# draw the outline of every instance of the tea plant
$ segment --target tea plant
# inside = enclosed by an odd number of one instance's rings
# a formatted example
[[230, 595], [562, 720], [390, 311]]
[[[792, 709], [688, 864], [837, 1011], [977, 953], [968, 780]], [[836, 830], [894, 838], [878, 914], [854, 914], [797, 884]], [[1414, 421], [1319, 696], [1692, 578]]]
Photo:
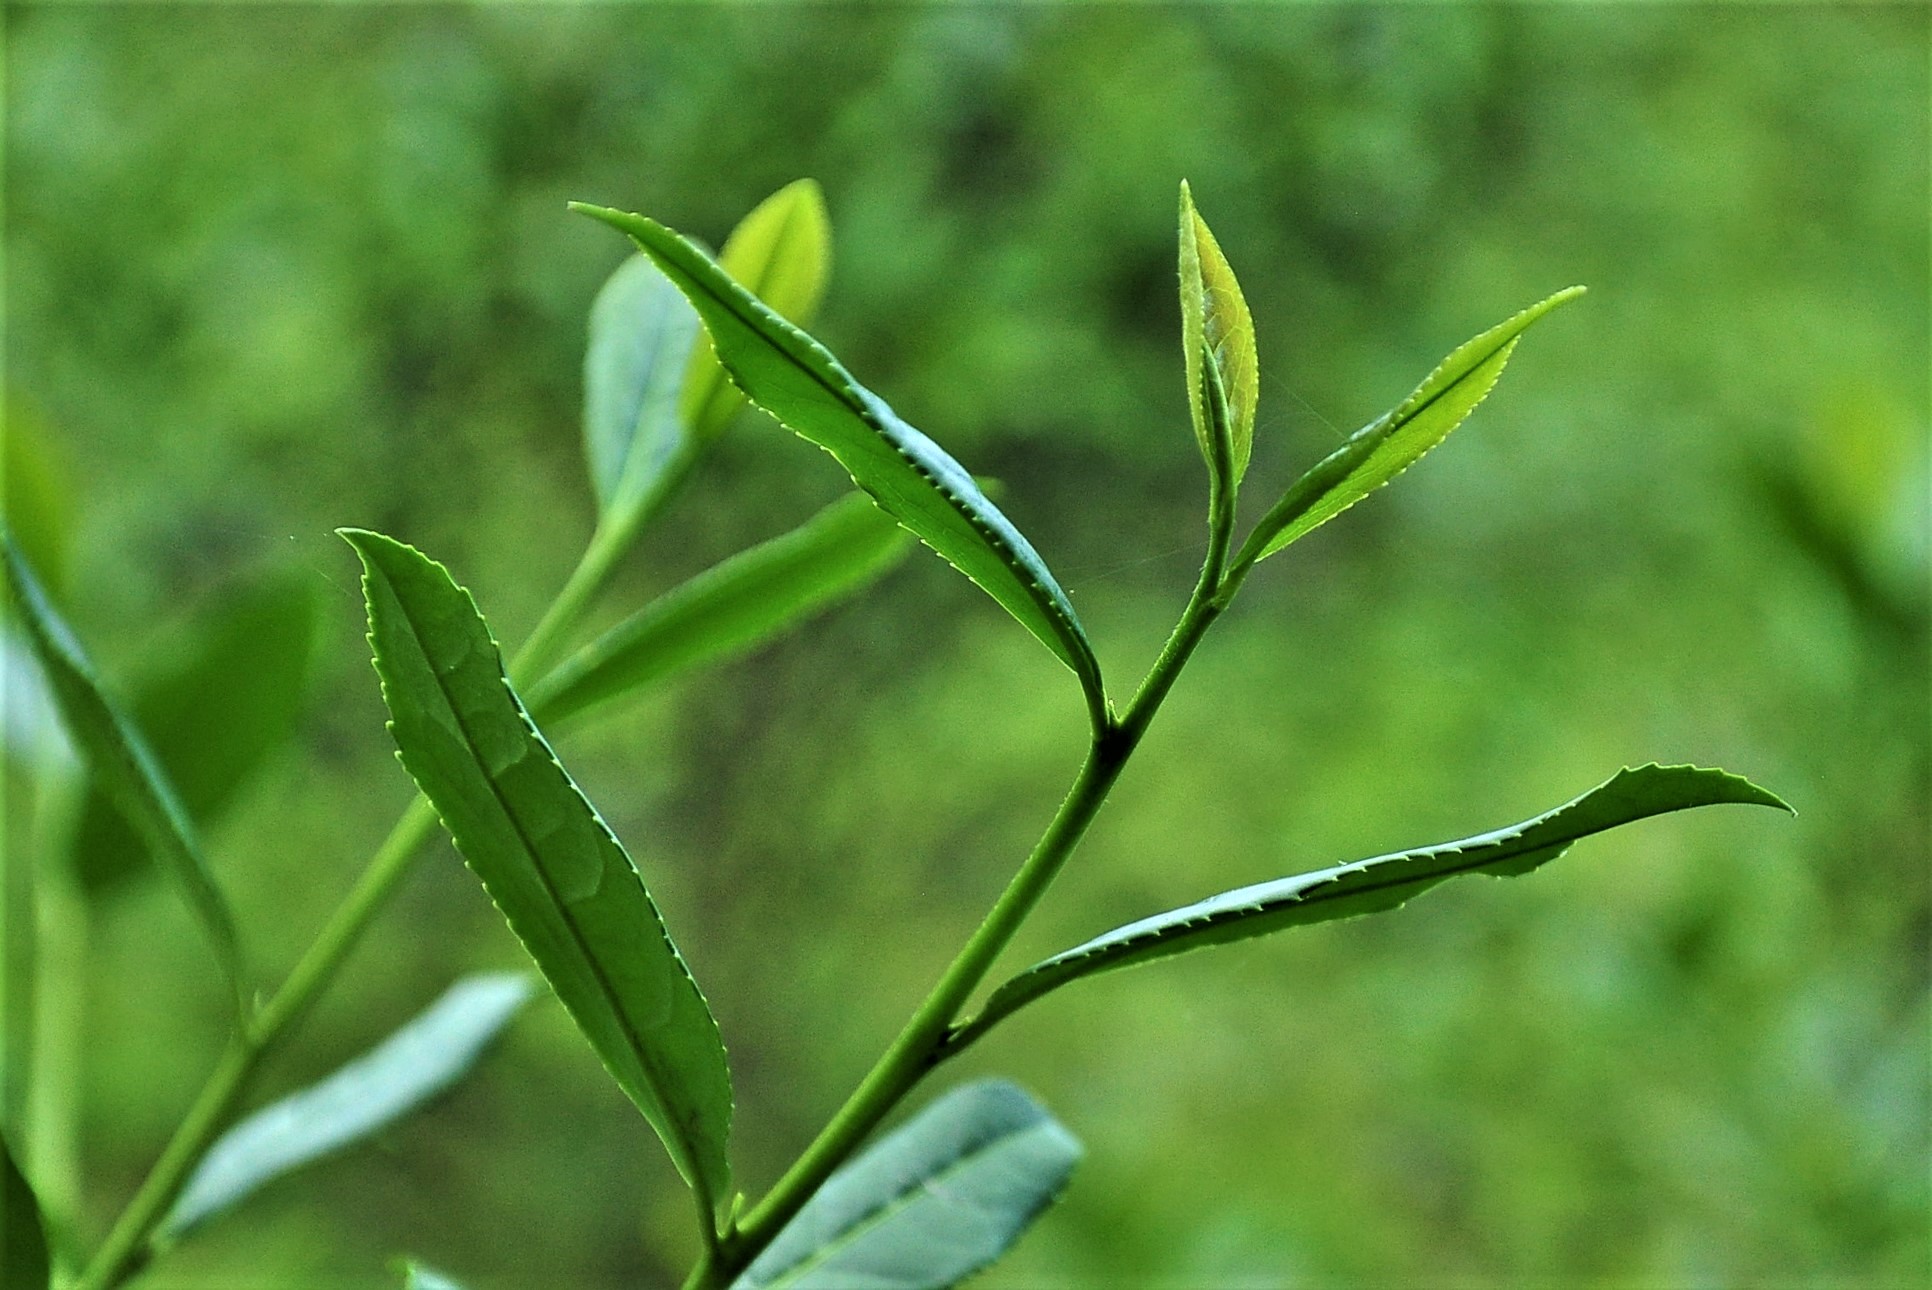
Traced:
[[[473, 977], [372, 1053], [301, 1094], [234, 1124], [259, 1065], [285, 1042], [440, 821], [609, 1072], [656, 1133], [690, 1191], [698, 1251], [686, 1287], [950, 1286], [998, 1258], [1063, 1189], [1082, 1151], [1074, 1137], [1025, 1092], [1001, 1080], [973, 1082], [945, 1092], [888, 1135], [866, 1144], [920, 1083], [1023, 1007], [1090, 975], [1297, 926], [1388, 910], [1452, 876], [1527, 874], [1587, 836], [1654, 815], [1721, 802], [1784, 806], [1776, 796], [1724, 771], [1654, 764], [1628, 769], [1551, 812], [1491, 832], [1230, 890], [1114, 929], [1009, 976], [971, 1007], [1006, 947], [1076, 849], [1191, 655], [1258, 565], [1379, 488], [1444, 439], [1488, 395], [1525, 330], [1582, 290], [1555, 293], [1456, 348], [1411, 394], [1293, 482], [1237, 542], [1238, 501], [1251, 452], [1259, 387], [1254, 328], [1234, 274], [1183, 184], [1179, 217], [1183, 360], [1193, 430], [1207, 467], [1207, 531], [1200, 577], [1154, 666], [1121, 705], [1068, 597], [1038, 552], [955, 459], [863, 385], [803, 327], [822, 286], [827, 234], [816, 189], [799, 183], [752, 212], [718, 257], [647, 217], [579, 204], [639, 247], [598, 296], [586, 369], [586, 441], [599, 518], [582, 562], [524, 646], [507, 663], [475, 602], [442, 565], [405, 543], [365, 529], [341, 530], [361, 561], [372, 654], [401, 761], [422, 793], [288, 981], [259, 1006], [239, 934], [201, 855], [192, 816], [144, 733], [108, 698], [14, 544], [5, 552], [16, 604], [53, 696], [101, 791], [188, 895], [236, 1001], [233, 1038], [203, 1094], [76, 1284], [89, 1290], [119, 1286], [174, 1241], [271, 1178], [400, 1116], [459, 1077], [529, 993], [518, 975]], [[717, 1025], [631, 857], [566, 771], [547, 736], [597, 705], [770, 634], [903, 557], [910, 533], [986, 591], [1064, 664], [1081, 688], [1089, 726], [1088, 752], [1059, 809], [990, 910], [862, 1081], [797, 1160], [754, 1202], [733, 1183], [731, 1075]], [[798, 531], [727, 561], [571, 653], [567, 643], [619, 560], [744, 398], [833, 455], [861, 489]], [[49, 1284], [49, 1261], [29, 1183], [7, 1158], [6, 1287]], [[407, 1281], [425, 1289], [452, 1283], [414, 1266]]]

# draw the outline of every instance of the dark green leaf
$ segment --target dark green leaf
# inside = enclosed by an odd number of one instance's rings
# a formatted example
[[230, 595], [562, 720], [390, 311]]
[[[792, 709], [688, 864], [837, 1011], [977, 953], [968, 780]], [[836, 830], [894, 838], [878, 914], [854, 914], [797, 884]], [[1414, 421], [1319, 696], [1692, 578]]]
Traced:
[[471, 597], [436, 563], [412, 548], [377, 533], [342, 530], [362, 558], [375, 661], [402, 761], [438, 812], [466, 859], [613, 1076], [658, 1132], [678, 1169], [711, 1207], [730, 1193], [726, 1143], [731, 1110], [730, 1081], [716, 1024], [629, 856], [557, 760], [504, 675], [500, 653]]
[[89, 763], [94, 778], [124, 817], [132, 821], [151, 852], [176, 876], [212, 942], [222, 970], [236, 995], [238, 1009], [246, 1006], [238, 938], [229, 908], [214, 882], [185, 809], [139, 730], [110, 703], [78, 641], [48, 602], [28, 564], [8, 538], [4, 543], [8, 579], [36, 656], [71, 740]]
[[851, 495], [826, 508], [800, 528], [737, 555], [673, 589], [568, 658], [529, 694], [532, 711], [545, 725], [563, 720], [585, 709], [693, 667], [752, 647], [811, 613], [869, 583], [903, 558], [913, 543], [904, 530], [863, 496]]
[[671, 468], [689, 438], [680, 403], [699, 328], [697, 316], [683, 296], [645, 255], [634, 255], [609, 277], [592, 306], [585, 363], [584, 430], [591, 477], [604, 523], [622, 524], [645, 501]]
[[[785, 186], [754, 208], [727, 237], [718, 262], [732, 278], [783, 318], [801, 327], [809, 327], [816, 313], [830, 269], [830, 227], [822, 192], [814, 180], [802, 179]], [[743, 394], [728, 382], [709, 344], [697, 346], [691, 358], [682, 407], [693, 437], [701, 442], [721, 431], [743, 402]]]
[[1077, 1141], [1027, 1094], [1008, 1082], [989, 1080], [956, 1088], [833, 1175], [734, 1284], [733, 1290], [925, 1290], [953, 1285], [1000, 1257], [1062, 1190], [1083, 1151]]
[[721, 363], [751, 399], [795, 432], [828, 450], [883, 508], [995, 598], [1077, 674], [1097, 725], [1106, 719], [1099, 664], [1066, 595], [1035, 550], [952, 457], [855, 380], [821, 344], [774, 313], [687, 239], [644, 217], [574, 203], [577, 208], [632, 236], [691, 300], [703, 319]]
[[956, 1032], [954, 1048], [961, 1047], [1025, 1004], [1076, 979], [1217, 944], [1247, 939], [1287, 928], [1393, 909], [1447, 878], [1473, 873], [1507, 877], [1526, 873], [1558, 857], [1581, 838], [1651, 816], [1717, 803], [1751, 804], [1790, 809], [1781, 799], [1744, 779], [1719, 770], [1682, 766], [1649, 765], [1625, 770], [1571, 802], [1524, 823], [1447, 844], [1368, 859], [1234, 890], [1124, 926], [1041, 962], [997, 988], [981, 1014]]
[[[284, 574], [237, 589], [197, 615], [178, 649], [132, 682], [131, 712], [192, 822], [204, 829], [217, 820], [246, 780], [292, 732], [309, 676], [317, 605], [308, 576]], [[72, 854], [84, 884], [97, 892], [144, 869], [145, 848], [130, 824], [96, 785], [90, 788], [74, 838]]]
[[4, 1142], [0, 1140], [0, 1290], [46, 1290], [50, 1277], [50, 1263], [43, 1223], [35, 1195]]
[[[1211, 470], [1224, 459], [1229, 473], [1223, 484], [1230, 489], [1239, 483], [1250, 458], [1258, 397], [1258, 360], [1252, 319], [1235, 275], [1208, 227], [1194, 207], [1189, 186], [1183, 180], [1180, 199], [1180, 273], [1183, 343], [1193, 424]], [[1208, 361], [1216, 367], [1228, 403], [1228, 424], [1225, 436], [1219, 436], [1204, 396], [1203, 368]]]
[[453, 986], [430, 1007], [375, 1048], [314, 1085], [260, 1110], [227, 1131], [200, 1161], [160, 1230], [167, 1235], [180, 1235], [245, 1198], [267, 1182], [378, 1131], [425, 1104], [461, 1079], [531, 995], [531, 979], [517, 972], [472, 975]]
[[1518, 339], [1527, 328], [1555, 308], [1583, 294], [1583, 287], [1572, 287], [1556, 293], [1456, 348], [1400, 405], [1364, 427], [1294, 483], [1251, 533], [1234, 565], [1245, 567], [1286, 547], [1394, 478], [1444, 439], [1481, 403], [1498, 379]]

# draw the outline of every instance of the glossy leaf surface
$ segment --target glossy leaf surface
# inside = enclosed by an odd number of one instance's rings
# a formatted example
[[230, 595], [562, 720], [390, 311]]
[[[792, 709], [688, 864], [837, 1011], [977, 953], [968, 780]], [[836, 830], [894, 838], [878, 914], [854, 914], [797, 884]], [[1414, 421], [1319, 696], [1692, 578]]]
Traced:
[[[812, 325], [829, 276], [831, 252], [830, 224], [821, 189], [814, 180], [801, 179], [785, 186], [754, 208], [729, 235], [718, 258], [722, 267], [736, 281], [783, 318], [802, 328]], [[730, 383], [709, 344], [699, 344], [692, 353], [682, 406], [693, 437], [702, 442], [721, 431], [745, 400], [743, 394]]]
[[1277, 552], [1317, 528], [1398, 475], [1443, 440], [1480, 404], [1496, 383], [1518, 339], [1527, 328], [1554, 309], [1584, 293], [1583, 287], [1571, 287], [1552, 295], [1456, 348], [1401, 404], [1357, 432], [1293, 484], [1281, 500], [1263, 517], [1245, 543], [1236, 564], [1249, 564]]
[[531, 710], [544, 723], [566, 719], [590, 707], [637, 690], [682, 671], [749, 649], [817, 610], [871, 582], [901, 560], [911, 549], [912, 537], [867, 498], [853, 494], [830, 505], [798, 529], [733, 556], [660, 597], [565, 660], [530, 693]]
[[[1229, 471], [1227, 486], [1238, 484], [1249, 463], [1258, 398], [1258, 358], [1252, 318], [1237, 280], [1211, 231], [1194, 206], [1189, 185], [1181, 185], [1179, 251], [1183, 346], [1192, 416], [1197, 435], [1211, 470], [1224, 458]], [[1226, 437], [1219, 436], [1204, 395], [1203, 365], [1214, 362], [1227, 400], [1229, 416]]]
[[1073, 980], [1217, 944], [1247, 939], [1292, 927], [1394, 909], [1438, 883], [1462, 874], [1521, 875], [1558, 857], [1581, 838], [1659, 814], [1714, 804], [1751, 804], [1790, 810], [1781, 799], [1744, 779], [1719, 770], [1682, 766], [1649, 765], [1625, 770], [1571, 802], [1528, 821], [1460, 841], [1372, 858], [1230, 891], [1116, 929], [1040, 963], [996, 989], [982, 1013], [960, 1030], [956, 1044], [969, 1041], [1018, 1008]]
[[734, 1290], [922, 1290], [953, 1285], [1000, 1257], [1063, 1189], [1083, 1151], [1077, 1141], [1027, 1094], [1008, 1082], [989, 1080], [956, 1088], [834, 1174], [733, 1285]]
[[9, 539], [4, 541], [7, 577], [37, 661], [70, 739], [86, 760], [96, 783], [180, 884], [214, 948], [219, 963], [241, 1007], [244, 989], [238, 938], [228, 904], [216, 886], [185, 808], [140, 732], [106, 696], [82, 647], [46, 598], [28, 564]]
[[[283, 574], [238, 588], [205, 608], [193, 620], [179, 651], [132, 681], [131, 713], [193, 823], [202, 829], [216, 821], [248, 778], [292, 733], [309, 679], [317, 605], [308, 576]], [[97, 892], [146, 870], [146, 848], [131, 825], [96, 785], [91, 787], [75, 833], [72, 852], [82, 883]]]
[[603, 285], [591, 308], [584, 374], [584, 427], [586, 452], [600, 515], [606, 523], [620, 523], [646, 500], [668, 472], [689, 438], [681, 406], [685, 378], [700, 330], [697, 316], [683, 296], [645, 255], [631, 256]]
[[50, 1276], [50, 1261], [42, 1217], [32, 1188], [19, 1170], [8, 1146], [0, 1140], [0, 1290], [46, 1290]]
[[254, 1113], [227, 1131], [201, 1159], [160, 1230], [179, 1235], [236, 1204], [269, 1181], [375, 1133], [418, 1108], [459, 1081], [529, 998], [533, 981], [520, 973], [494, 973], [473, 975], [455, 984], [433, 1005], [366, 1054], [313, 1085]]
[[1079, 676], [1097, 722], [1105, 709], [1098, 662], [1066, 595], [1034, 548], [984, 494], [960, 464], [923, 433], [901, 420], [883, 400], [857, 383], [828, 350], [749, 293], [690, 241], [648, 218], [577, 204], [578, 208], [632, 236], [687, 295], [705, 322], [720, 362], [751, 399], [792, 430], [829, 451], [882, 507], [991, 595]]
[[342, 531], [362, 558], [375, 661], [402, 761], [440, 816], [464, 856], [613, 1076], [661, 1137], [680, 1172], [712, 1206], [730, 1192], [726, 1145], [731, 1109], [730, 1083], [717, 1026], [630, 857], [558, 761], [506, 678], [498, 648], [470, 597], [441, 565], [394, 539], [361, 530]]

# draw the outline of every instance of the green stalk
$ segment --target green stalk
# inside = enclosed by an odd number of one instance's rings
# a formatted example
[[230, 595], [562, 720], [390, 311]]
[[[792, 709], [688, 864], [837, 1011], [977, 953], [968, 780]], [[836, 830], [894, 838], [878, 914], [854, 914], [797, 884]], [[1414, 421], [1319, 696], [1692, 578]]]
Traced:
[[[163, 1151], [73, 1289], [112, 1290], [140, 1270], [161, 1248], [153, 1235], [208, 1147], [231, 1124], [262, 1062], [288, 1040], [412, 866], [439, 823], [429, 803], [418, 794], [380, 846], [353, 887], [275, 995], [233, 1039]], [[616, 525], [600, 524], [577, 567], [508, 667], [514, 684], [520, 687], [553, 662], [567, 635], [603, 588], [638, 532], [690, 473], [696, 452], [687, 448], [634, 510]]]
[[717, 1290], [749, 1264], [925, 1075], [949, 1055], [946, 1045], [956, 1018], [1026, 918], [1030, 915], [1091, 824], [1185, 663], [1223, 606], [1215, 603], [1233, 519], [1232, 504], [1211, 506], [1210, 545], [1198, 584], [1181, 618], [1124, 716], [1096, 733], [1075, 781], [1043, 835], [982, 922], [889, 1047], [818, 1136], [764, 1198], [726, 1238], [720, 1250], [701, 1259], [686, 1282], [686, 1290]]

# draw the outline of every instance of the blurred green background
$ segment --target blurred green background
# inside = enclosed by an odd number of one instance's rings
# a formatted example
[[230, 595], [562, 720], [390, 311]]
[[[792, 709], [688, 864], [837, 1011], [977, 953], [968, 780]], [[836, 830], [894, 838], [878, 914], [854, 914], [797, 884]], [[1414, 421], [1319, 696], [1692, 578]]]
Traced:
[[[65, 607], [113, 678], [167, 666], [173, 624], [244, 575], [287, 569], [323, 601], [315, 680], [290, 747], [257, 776], [211, 840], [217, 866], [271, 975], [294, 960], [408, 797], [369, 667], [344, 523], [384, 529], [446, 560], [509, 642], [528, 630], [590, 532], [577, 403], [585, 311], [625, 246], [563, 205], [573, 197], [647, 212], [715, 243], [758, 198], [801, 174], [825, 184], [837, 254], [819, 332], [859, 376], [983, 475], [1069, 587], [1119, 691], [1150, 661], [1197, 568], [1204, 486], [1181, 383], [1173, 246], [1176, 183], [1185, 175], [1244, 283], [1259, 327], [1263, 384], [1250, 507], [1402, 394], [1451, 346], [1546, 292], [1580, 280], [1593, 294], [1530, 334], [1496, 395], [1443, 452], [1261, 572], [1197, 658], [1089, 841], [1011, 955], [1014, 966], [1119, 922], [1232, 885], [1509, 823], [1645, 759], [1726, 765], [1784, 793], [1800, 818], [1724, 810], [1639, 824], [1521, 883], [1455, 883], [1409, 909], [1103, 979], [1027, 1012], [942, 1078], [1009, 1074], [1043, 1098], [1090, 1149], [1066, 1199], [983, 1284], [992, 1287], [1371, 1285], [1919, 1285], [1928, 1273], [1928, 670], [1927, 666], [1928, 10], [1919, 6], [647, 8], [10, 5], [6, 12], [6, 395], [67, 491]], [[720, 1018], [739, 1078], [738, 1168], [762, 1190], [856, 1080], [1032, 841], [1076, 767], [1084, 729], [1077, 687], [1051, 657], [964, 580], [923, 552], [869, 592], [751, 658], [680, 680], [569, 739], [561, 751], [638, 858]], [[381, 1139], [277, 1185], [176, 1252], [149, 1279], [155, 1287], [378, 1286], [409, 1251], [482, 1288], [673, 1285], [692, 1252], [675, 1174], [556, 1005], [546, 999], [456, 1093]], [[96, 1241], [215, 1058], [224, 1005], [198, 936], [167, 883], [128, 881], [92, 908], [85, 944], [81, 1238]], [[477, 884], [440, 843], [261, 1091], [293, 1089], [378, 1039], [464, 971], [523, 962]], [[845, 485], [819, 451], [746, 414], [623, 572], [609, 615], [808, 514]]]

